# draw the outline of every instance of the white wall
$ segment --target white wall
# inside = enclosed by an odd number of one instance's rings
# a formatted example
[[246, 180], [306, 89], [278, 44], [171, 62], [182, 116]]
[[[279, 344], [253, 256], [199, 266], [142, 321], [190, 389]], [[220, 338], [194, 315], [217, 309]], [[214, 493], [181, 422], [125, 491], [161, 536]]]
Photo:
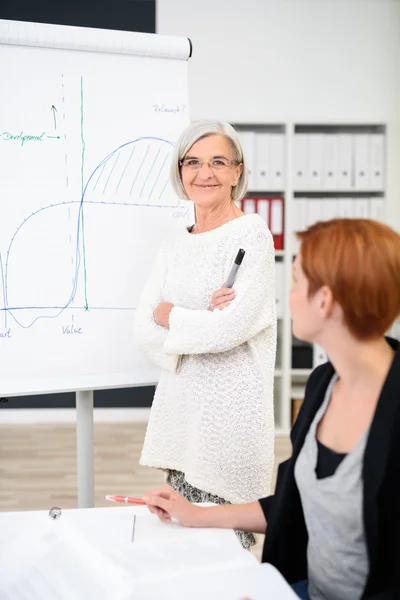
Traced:
[[191, 118], [220, 118], [235, 122], [301, 122], [305, 123], [362, 122], [386, 123], [388, 127], [388, 219], [400, 230], [400, 2], [395, 0], [234, 0], [157, 0], [157, 33], [189, 36], [193, 44], [193, 55], [189, 64], [189, 90]]

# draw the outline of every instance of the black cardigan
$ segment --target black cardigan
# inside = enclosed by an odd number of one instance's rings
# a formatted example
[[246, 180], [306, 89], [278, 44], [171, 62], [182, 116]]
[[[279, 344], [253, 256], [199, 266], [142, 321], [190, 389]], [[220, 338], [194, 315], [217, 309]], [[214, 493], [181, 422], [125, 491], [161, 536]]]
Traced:
[[[386, 338], [396, 353], [380, 396], [371, 426], [366, 446], [363, 463], [363, 516], [370, 569], [362, 599], [377, 600], [389, 600], [400, 599], [400, 345], [398, 341]], [[279, 570], [289, 583], [307, 579], [307, 549], [308, 537], [300, 498], [294, 475], [294, 466], [314, 417], [323, 401], [327, 387], [335, 372], [330, 362], [315, 368], [307, 383], [303, 405], [291, 432], [292, 457], [279, 466], [275, 495], [259, 500], [268, 524], [267, 528], [262, 560], [271, 563]], [[343, 572], [344, 577], [347, 569], [344, 563]]]

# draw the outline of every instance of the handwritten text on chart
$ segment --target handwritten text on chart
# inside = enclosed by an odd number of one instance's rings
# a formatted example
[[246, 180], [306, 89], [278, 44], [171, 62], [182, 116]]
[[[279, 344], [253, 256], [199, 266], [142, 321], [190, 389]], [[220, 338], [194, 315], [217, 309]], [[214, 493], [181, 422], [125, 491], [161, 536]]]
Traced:
[[4, 132], [0, 135], [0, 139], [6, 141], [13, 141], [20, 142], [22, 147], [26, 142], [41, 142], [45, 139], [60, 139], [60, 136], [56, 136], [46, 135], [46, 132], [44, 132], [39, 135], [24, 134], [22, 131], [18, 134], [13, 134], [9, 132]]
[[0, 338], [8, 338], [8, 339], [12, 337], [11, 334], [11, 328], [8, 329], [8, 330], [4, 332], [0, 332]]
[[178, 208], [173, 214], [173, 218], [183, 218], [187, 217], [189, 213], [189, 209], [187, 208]]
[[83, 329], [80, 327], [76, 327], [74, 323], [74, 316], [72, 316], [71, 324], [65, 325], [67, 326], [62, 326], [62, 334], [65, 335], [72, 335], [79, 334], [79, 335], [83, 333]]
[[184, 112], [186, 105], [182, 104], [177, 105], [173, 107], [168, 107], [163, 104], [159, 105], [160, 104], [155, 104], [154, 103], [153, 108], [155, 112], [172, 113], [177, 113]]

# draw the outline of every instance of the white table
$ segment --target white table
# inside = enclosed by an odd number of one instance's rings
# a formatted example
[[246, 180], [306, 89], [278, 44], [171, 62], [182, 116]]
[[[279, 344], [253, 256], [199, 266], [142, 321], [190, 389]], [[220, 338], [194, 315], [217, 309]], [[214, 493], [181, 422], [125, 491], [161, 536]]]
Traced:
[[[168, 524], [162, 523], [144, 507], [128, 507], [64, 510], [58, 520], [50, 519], [48, 511], [0, 513], [0, 574], [5, 569], [0, 579], [0, 597], [9, 590], [9, 571], [19, 569], [17, 583], [22, 587], [37, 584], [37, 572], [41, 569], [41, 581], [45, 578], [56, 589], [64, 592], [56, 598], [68, 598], [61, 583], [63, 577], [73, 585], [75, 576], [79, 584], [79, 592], [74, 591], [74, 600], [87, 600], [87, 596], [102, 600], [136, 600], [187, 600], [189, 588], [191, 600], [235, 600], [246, 597], [256, 600], [275, 598], [282, 600], [296, 600], [297, 597], [278, 572], [270, 565], [259, 565], [254, 557], [242, 548], [232, 530], [184, 528], [177, 523]], [[50, 553], [45, 543], [55, 533], [59, 538]], [[50, 600], [55, 596], [30, 593], [31, 599]], [[20, 600], [19, 591], [13, 588], [13, 599]], [[135, 517], [135, 536], [132, 544], [132, 531]], [[97, 585], [95, 596], [90, 588]], [[65, 544], [71, 538], [75, 545]], [[67, 537], [63, 537], [64, 527]]]

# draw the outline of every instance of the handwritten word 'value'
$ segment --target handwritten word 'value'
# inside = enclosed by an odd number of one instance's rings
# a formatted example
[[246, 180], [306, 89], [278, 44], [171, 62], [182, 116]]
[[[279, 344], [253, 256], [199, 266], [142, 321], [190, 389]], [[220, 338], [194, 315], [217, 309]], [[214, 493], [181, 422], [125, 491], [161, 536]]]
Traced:
[[76, 327], [74, 323], [74, 316], [72, 316], [71, 324], [65, 325], [67, 326], [62, 326], [62, 334], [65, 335], [70, 335], [79, 334], [79, 335], [83, 333], [83, 329], [80, 327]]

